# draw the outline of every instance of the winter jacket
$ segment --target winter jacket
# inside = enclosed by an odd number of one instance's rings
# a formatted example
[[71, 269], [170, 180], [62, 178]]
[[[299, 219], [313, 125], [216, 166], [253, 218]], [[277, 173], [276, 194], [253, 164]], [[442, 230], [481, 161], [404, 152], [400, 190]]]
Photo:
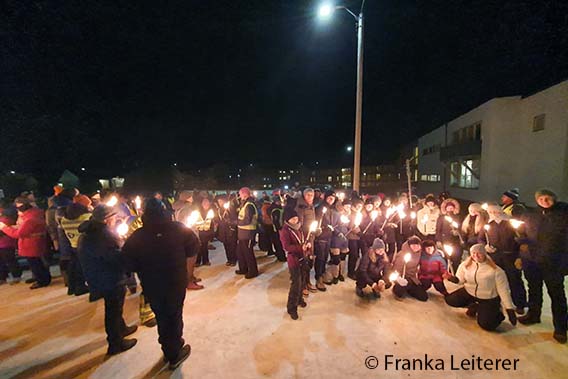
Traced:
[[346, 235], [349, 230], [349, 223], [345, 223], [341, 222], [342, 213], [334, 209], [330, 214], [330, 223], [334, 231], [331, 238], [330, 247], [331, 249], [348, 250], [348, 241]]
[[432, 255], [422, 252], [420, 263], [419, 273], [418, 275], [419, 279], [428, 279], [434, 282], [443, 282], [442, 274], [447, 271], [447, 264], [440, 251], [435, 251]]
[[563, 273], [568, 274], [568, 203], [556, 202], [551, 208], [547, 209], [540, 208], [531, 213], [525, 213], [522, 219], [525, 223], [521, 230], [524, 231], [518, 243], [528, 244], [529, 248], [529, 255], [523, 255], [523, 259], [529, 259], [548, 266], [556, 268], [560, 268]]
[[257, 209], [251, 196], [240, 206], [238, 213], [238, 220], [237, 224], [238, 230], [238, 240], [254, 240], [255, 235], [258, 224], [258, 218]]
[[100, 293], [111, 291], [124, 283], [125, 278], [119, 245], [118, 238], [109, 227], [102, 223], [94, 221], [86, 221], [78, 226], [78, 232], [81, 233], [78, 239], [77, 255], [79, 259], [85, 278], [91, 290]]
[[42, 257], [47, 251], [47, 235], [45, 222], [45, 218], [43, 210], [34, 207], [27, 210], [22, 214], [21, 218], [22, 220], [19, 228], [12, 226], [6, 226], [1, 230], [9, 237], [18, 239], [18, 255], [24, 257]]
[[486, 213], [481, 213], [478, 215], [472, 216], [468, 213], [463, 222], [462, 221], [461, 232], [464, 240], [468, 245], [472, 245], [478, 243], [479, 238], [479, 234], [483, 229], [484, 226], [488, 221]]
[[480, 242], [488, 244], [497, 249], [498, 252], [503, 252], [517, 254], [518, 252], [518, 246], [516, 240], [516, 235], [513, 227], [507, 220], [503, 219], [499, 223], [494, 220], [489, 222], [490, 229], [487, 232], [487, 236], [489, 237], [489, 241], [487, 241], [485, 228], [480, 232], [479, 237]]
[[401, 277], [404, 271], [404, 257], [407, 253], [411, 253], [411, 258], [406, 267], [406, 272], [405, 279], [411, 281], [415, 284], [419, 285], [420, 283], [418, 276], [418, 268], [420, 263], [421, 255], [421, 251], [413, 252], [410, 248], [407, 241], [402, 246], [401, 250], [394, 255], [392, 265], [391, 264], [392, 270], [397, 271]]
[[237, 234], [237, 221], [238, 217], [236, 209], [231, 202], [229, 209], [222, 208], [218, 208], [217, 213], [218, 214], [217, 218], [219, 223], [218, 228], [218, 238], [221, 242], [226, 243], [233, 240], [236, 240]]
[[78, 229], [81, 224], [86, 221], [90, 219], [91, 215], [86, 207], [82, 206], [81, 204], [73, 203], [66, 208], [65, 215], [60, 222], [66, 237], [69, 241], [71, 247], [75, 250], [78, 246], [79, 234], [80, 233]]
[[[432, 235], [436, 235], [436, 227], [438, 218], [440, 215], [440, 211], [438, 207], [431, 209], [425, 206], [417, 212], [416, 224], [419, 231], [423, 236]], [[426, 223], [425, 224], [424, 219], [427, 219]]]
[[[0, 249], [14, 249], [17, 245], [17, 239], [11, 237], [4, 233], [5, 232], [0, 231]], [[3, 215], [3, 211], [2, 213], [1, 211], [2, 215], [0, 215], [0, 222], [1, 222], [9, 226], [12, 226], [16, 224], [16, 218]]]
[[273, 203], [269, 209], [270, 214], [272, 219], [272, 224], [274, 232], [277, 232], [282, 229], [283, 225], [283, 209], [281, 205], [277, 205], [276, 203]]
[[360, 226], [361, 232], [360, 237], [364, 242], [367, 247], [370, 247], [375, 239], [376, 238], [383, 238], [384, 232], [381, 228], [384, 221], [384, 217], [379, 214], [373, 223], [371, 216], [368, 212], [364, 212], [363, 218], [362, 222]]
[[505, 273], [499, 266], [493, 267], [486, 261], [481, 263], [476, 262], [469, 258], [460, 264], [456, 273], [459, 284], [463, 284], [466, 291], [472, 296], [484, 300], [493, 299], [499, 296], [506, 309], [514, 309], [508, 281]]
[[301, 227], [297, 230], [295, 230], [285, 221], [283, 228], [279, 232], [280, 240], [282, 244], [284, 250], [287, 254], [287, 259], [288, 267], [291, 269], [300, 267], [300, 264], [305, 261], [304, 254], [302, 247], [305, 241], [305, 236]]
[[199, 240], [193, 231], [181, 223], [165, 219], [151, 221], [143, 216], [144, 226], [133, 233], [126, 241], [122, 249], [126, 271], [131, 272], [138, 272], [145, 292], [149, 297], [162, 296], [166, 293], [184, 288], [188, 283], [188, 277], [186, 263], [187, 258], [197, 255], [199, 248]]
[[502, 208], [503, 212], [507, 215], [516, 218], [520, 218], [525, 213], [526, 209], [525, 205], [518, 201], [516, 201], [507, 205], [503, 205]]
[[[329, 242], [331, 239], [334, 233], [333, 229], [330, 227], [332, 223], [332, 215], [333, 211], [332, 206], [322, 201], [315, 209], [316, 221], [320, 222], [321, 234], [317, 235], [316, 240], [321, 241]], [[325, 214], [323, 211], [324, 207], [326, 209]]]
[[371, 259], [370, 254], [377, 254], [373, 252], [367, 252], [362, 255], [356, 274], [357, 287], [362, 288], [368, 285], [372, 286], [373, 284], [378, 282], [381, 279], [388, 283], [386, 279], [389, 262], [386, 254], [376, 256], [376, 260], [374, 263]]
[[295, 211], [297, 212], [299, 220], [302, 226], [303, 231], [306, 236], [309, 233], [309, 229], [312, 222], [316, 220], [315, 209], [314, 205], [310, 205], [306, 203], [303, 197], [301, 197], [296, 201]]
[[437, 220], [436, 227], [436, 235], [435, 237], [436, 241], [443, 243], [459, 244], [460, 240], [459, 234], [459, 225], [461, 225], [461, 221], [458, 215], [450, 215], [453, 221], [458, 223], [458, 228], [453, 228], [450, 221], [446, 220], [445, 215], [441, 215]]

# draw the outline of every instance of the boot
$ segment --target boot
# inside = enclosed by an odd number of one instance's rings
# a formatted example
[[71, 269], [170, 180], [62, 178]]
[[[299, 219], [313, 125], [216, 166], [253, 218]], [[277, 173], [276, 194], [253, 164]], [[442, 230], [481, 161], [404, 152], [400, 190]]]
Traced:
[[469, 317], [476, 317], [477, 313], [478, 305], [477, 303], [472, 303], [474, 304], [469, 305], [467, 309], [466, 314]]
[[191, 352], [191, 348], [189, 344], [187, 344], [183, 346], [178, 354], [178, 356], [174, 361], [170, 362], [169, 366], [169, 370], [174, 370], [178, 367], [190, 356]]
[[536, 324], [541, 322], [540, 315], [540, 314], [530, 309], [529, 310], [525, 315], [518, 317], [518, 321], [522, 324], [527, 325], [531, 325]]
[[136, 325], [131, 325], [133, 326], [127, 326], [123, 333], [124, 338], [125, 337], [130, 335], [136, 332], [138, 328]]
[[567, 340], [567, 332], [565, 331], [555, 331], [553, 335], [553, 338], [558, 342], [562, 344], [566, 344]]
[[333, 284], [333, 280], [332, 267], [334, 266], [329, 266], [324, 274], [322, 278], [322, 280], [325, 285], [329, 285]]
[[357, 287], [356, 288], [356, 292], [357, 296], [358, 296], [362, 298], [364, 298], [365, 297], [363, 292], [361, 288]]
[[123, 339], [120, 344], [121, 345], [115, 346], [109, 346], [108, 350], [107, 351], [107, 355], [115, 355], [128, 350], [135, 346], [138, 340], [134, 339]]
[[321, 276], [317, 281], [316, 286], [317, 290], [324, 292], [326, 291], [326, 287], [323, 281], [323, 279]]
[[297, 310], [288, 310], [288, 313], [292, 319], [293, 320], [298, 320], [299, 316], [298, 315]]
[[308, 291], [311, 292], [317, 292], [318, 289], [309, 281], [308, 280], [307, 287]]
[[343, 282], [345, 281], [344, 274], [347, 270], [346, 269], [346, 260], [341, 260], [339, 266], [338, 280]]

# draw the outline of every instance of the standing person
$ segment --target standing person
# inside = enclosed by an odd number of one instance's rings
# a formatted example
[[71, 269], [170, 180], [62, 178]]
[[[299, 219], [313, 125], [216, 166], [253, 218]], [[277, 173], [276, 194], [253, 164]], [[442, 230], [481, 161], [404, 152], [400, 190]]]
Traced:
[[487, 254], [483, 244], [476, 244], [470, 248], [470, 256], [459, 267], [455, 276], [445, 275], [445, 278], [454, 283], [464, 286], [445, 297], [446, 303], [452, 307], [468, 308], [466, 314], [471, 317], [477, 317], [477, 323], [483, 330], [494, 331], [505, 318], [501, 310], [501, 303], [504, 304], [509, 320], [513, 326], [517, 321], [507, 279], [503, 270], [495, 264]]
[[296, 211], [291, 207], [285, 209], [283, 217], [285, 221], [284, 225], [280, 231], [280, 237], [283, 247], [287, 254], [287, 259], [290, 276], [290, 286], [287, 304], [287, 312], [294, 321], [299, 318], [297, 311], [298, 306], [307, 307], [302, 295], [302, 291], [306, 284], [304, 274], [307, 256], [310, 246], [310, 242], [305, 240], [305, 236]]
[[125, 339], [125, 337], [134, 333], [137, 329], [137, 325], [127, 326], [122, 315], [126, 291], [125, 284], [125, 275], [122, 265], [118, 238], [111, 229], [109, 225], [114, 225], [114, 219], [115, 215], [111, 208], [101, 204], [93, 212], [91, 219], [80, 224], [77, 231], [82, 234], [78, 237], [77, 246], [77, 254], [90, 290], [101, 295], [104, 299], [105, 309], [105, 329], [107, 336], [108, 347], [107, 354], [114, 355], [130, 349], [136, 345], [137, 339]]
[[488, 221], [488, 217], [487, 213], [483, 210], [482, 205], [478, 203], [471, 203], [468, 207], [468, 214], [463, 221], [461, 227], [461, 233], [464, 243], [464, 249], [469, 250], [471, 246], [478, 243], [478, 238], [484, 227]]
[[508, 280], [514, 304], [515, 304], [517, 313], [524, 314], [524, 309], [527, 305], [527, 297], [525, 288], [522, 279], [521, 268], [522, 268], [515, 231], [500, 207], [495, 204], [490, 204], [487, 209], [489, 216], [489, 230], [480, 233], [480, 240], [486, 244], [485, 248], [494, 263], [504, 270]]
[[440, 207], [441, 215], [437, 220], [436, 231], [436, 239], [438, 248], [445, 252], [445, 246], [450, 246], [453, 252], [449, 257], [455, 273], [458, 267], [461, 262], [463, 253], [462, 249], [462, 245], [460, 241], [460, 235], [459, 226], [461, 225], [461, 221], [459, 217], [460, 205], [458, 201], [452, 198], [448, 198], [443, 201]]
[[196, 264], [196, 267], [203, 265], [210, 266], [211, 264], [209, 258], [208, 248], [209, 244], [213, 239], [215, 234], [214, 223], [215, 214], [211, 206], [209, 198], [205, 197], [201, 199], [199, 210], [199, 216], [196, 225], [198, 231], [200, 243], [200, 248]]
[[17, 197], [14, 202], [19, 216], [21, 219], [19, 226], [9, 226], [0, 221], [0, 229], [5, 235], [18, 240], [18, 255], [26, 258], [36, 282], [31, 285], [30, 289], [35, 289], [48, 286], [51, 282], [51, 276], [49, 271], [42, 259], [47, 252], [47, 235], [44, 212], [40, 209], [32, 206], [28, 198], [21, 197]]
[[347, 276], [353, 280], [356, 280], [355, 272], [356, 270], [358, 261], [365, 250], [365, 246], [361, 238], [361, 231], [362, 233], [361, 225], [355, 224], [359, 221], [362, 222], [363, 214], [362, 212], [363, 208], [363, 203], [360, 199], [356, 198], [352, 202], [352, 211], [350, 215], [350, 221], [349, 230], [346, 236], [348, 240], [349, 252], [347, 266]]
[[[315, 192], [311, 187], [306, 187], [302, 192], [296, 203], [295, 210], [297, 212], [304, 235], [308, 236], [309, 232], [310, 226], [316, 219], [315, 208], [314, 204]], [[311, 281], [309, 275], [310, 271], [314, 264], [314, 258], [313, 245], [309, 244], [313, 249], [309, 251], [307, 264], [309, 268], [305, 274], [307, 277], [305, 278], [306, 288], [311, 292], [317, 292], [317, 288]]]
[[[8, 272], [11, 273], [13, 279], [12, 283], [18, 283], [21, 279], [22, 271], [16, 259], [16, 252], [17, 240], [5, 234], [4, 232], [0, 231], [0, 284], [6, 283], [8, 276]], [[3, 205], [0, 209], [0, 222], [1, 222], [8, 226], [12, 226], [16, 224], [17, 218], [17, 212], [15, 208], [11, 207], [7, 207]]]
[[501, 197], [501, 203], [503, 212], [508, 216], [512, 217], [517, 218], [521, 217], [524, 212], [526, 211], [526, 207], [519, 201], [520, 194], [518, 188], [514, 188], [504, 192]]
[[344, 204], [347, 200], [343, 202], [338, 199], [335, 203], [335, 207], [330, 209], [330, 226], [333, 230], [330, 242], [330, 260], [325, 275], [324, 284], [329, 285], [334, 284], [338, 284], [339, 281], [345, 281], [344, 276], [346, 273], [346, 257], [349, 251], [348, 246], [348, 241], [345, 235], [349, 229], [349, 219]]
[[263, 191], [263, 195], [259, 202], [260, 213], [259, 244], [259, 249], [267, 252], [267, 256], [274, 255], [275, 253], [272, 242], [270, 234], [272, 230], [272, 219], [270, 215], [269, 209], [272, 204], [267, 194]]
[[324, 199], [315, 209], [317, 219], [319, 223], [319, 229], [316, 234], [314, 250], [315, 254], [315, 270], [316, 288], [320, 291], [324, 292], [326, 289], [323, 278], [326, 268], [326, 263], [329, 257], [330, 244], [333, 233], [332, 220], [332, 215], [335, 204], [335, 193], [332, 191], [326, 191], [324, 195]]
[[535, 199], [539, 207], [535, 212], [527, 213], [524, 217], [524, 232], [521, 239], [521, 253], [525, 277], [528, 283], [529, 293], [528, 303], [529, 309], [526, 315], [519, 318], [520, 322], [526, 325], [540, 323], [543, 299], [542, 290], [544, 282], [551, 300], [552, 314], [554, 329], [553, 338], [560, 343], [567, 343], [567, 304], [564, 286], [564, 278], [568, 271], [568, 204], [557, 200], [557, 196], [552, 190], [542, 189], [535, 193]]
[[441, 251], [437, 249], [435, 241], [430, 240], [422, 241], [422, 253], [420, 263], [418, 278], [422, 287], [426, 292], [432, 285], [440, 293], [444, 296], [449, 295], [443, 281], [443, 278], [447, 272], [447, 265], [445, 260]]
[[149, 301], [157, 319], [159, 339], [165, 358], [169, 363], [170, 369], [175, 369], [190, 355], [191, 349], [182, 337], [183, 331], [183, 307], [189, 278], [186, 263], [187, 259], [197, 255], [199, 248], [199, 240], [191, 230], [181, 223], [172, 221], [163, 203], [153, 198], [147, 201], [143, 216], [143, 227], [135, 231], [126, 241], [122, 249], [127, 268], [138, 273], [140, 278], [144, 293]]
[[179, 193], [178, 200], [175, 201], [172, 206], [174, 213], [174, 220], [179, 222], [186, 223], [191, 213], [195, 208], [193, 205], [194, 200], [192, 191], [184, 190]]
[[258, 223], [258, 213], [252, 197], [249, 187], [244, 187], [239, 190], [240, 206], [238, 213], [238, 219], [237, 224], [238, 232], [237, 253], [239, 268], [235, 273], [239, 275], [245, 275], [245, 278], [251, 279], [259, 275], [255, 254], [254, 256], [253, 245]]
[[46, 219], [46, 225], [49, 237], [50, 237], [54, 251], [57, 252], [59, 251], [58, 234], [57, 230], [58, 226], [56, 219], [57, 206], [54, 200], [63, 190], [63, 186], [57, 185], [53, 187], [54, 195], [48, 198], [48, 208], [45, 213]]
[[392, 223], [396, 225], [396, 229], [394, 229], [396, 236], [397, 245], [399, 249], [406, 240], [415, 234], [414, 231], [413, 221], [410, 216], [409, 199], [407, 193], [402, 193], [399, 197], [398, 211], [395, 213], [393, 218]]
[[271, 224], [271, 228], [269, 231], [270, 241], [274, 247], [276, 258], [281, 262], [286, 262], [286, 256], [281, 243], [279, 235], [279, 231], [282, 229], [283, 223], [283, 209], [280, 196], [278, 195], [273, 197], [271, 206], [268, 210], [272, 222]]
[[[400, 275], [395, 284], [392, 291], [398, 301], [403, 298], [407, 294], [420, 301], [427, 301], [428, 297], [418, 278], [418, 268], [420, 263], [422, 247], [420, 237], [413, 236], [406, 241], [402, 246], [401, 250], [396, 253], [393, 259], [392, 266], [392, 270], [397, 271]], [[409, 262], [405, 262], [405, 257], [407, 253], [410, 258]]]
[[[69, 242], [71, 251], [69, 264], [67, 269], [68, 275], [68, 295], [80, 296], [84, 294], [89, 293], [89, 289], [85, 283], [85, 279], [81, 265], [77, 253], [78, 242], [80, 234], [78, 228], [81, 224], [91, 218], [91, 214], [89, 208], [91, 205], [91, 201], [86, 195], [78, 195], [73, 198], [73, 203], [66, 207], [64, 216], [60, 222], [62, 228]], [[97, 297], [93, 292], [93, 298]]]
[[391, 284], [387, 277], [389, 264], [385, 249], [385, 244], [380, 238], [376, 238], [368, 250], [364, 253], [362, 257], [356, 273], [356, 294], [360, 297], [372, 296], [375, 298], [380, 298], [380, 293], [389, 288]]
[[416, 225], [419, 232], [422, 238], [435, 240], [436, 236], [436, 227], [438, 218], [440, 214], [440, 211], [436, 203], [436, 199], [432, 195], [428, 195], [425, 199], [424, 203], [424, 207], [417, 212]]
[[235, 205], [229, 200], [227, 196], [217, 196], [218, 214], [218, 220], [219, 224], [218, 229], [218, 239], [223, 243], [227, 260], [226, 265], [232, 267], [236, 266], [237, 258], [236, 254], [237, 244], [237, 224], [238, 216]]

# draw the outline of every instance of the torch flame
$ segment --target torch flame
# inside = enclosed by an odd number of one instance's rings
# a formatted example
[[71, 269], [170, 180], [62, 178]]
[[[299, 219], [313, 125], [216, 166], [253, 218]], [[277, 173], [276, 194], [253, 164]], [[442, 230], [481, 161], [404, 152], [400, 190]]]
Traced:
[[136, 196], [135, 201], [135, 206], [137, 210], [140, 210], [142, 206], [142, 201], [140, 197], [141, 196]]
[[524, 222], [519, 220], [513, 219], [511, 219], [510, 222], [514, 229], [518, 229]]
[[197, 221], [199, 217], [199, 212], [197, 211], [193, 211], [188, 218], [186, 222], [186, 226], [191, 228]]
[[378, 212], [379, 211], [375, 210], [371, 212], [371, 217], [372, 221], [375, 221], [378, 216]]
[[399, 276], [399, 273], [395, 271], [396, 272], [391, 273], [389, 276], [389, 281], [393, 282], [397, 280]]
[[227, 202], [223, 204], [223, 208], [227, 210], [228, 210], [230, 206], [231, 205]]
[[315, 232], [318, 227], [318, 221], [314, 221], [310, 224], [309, 231], [313, 233], [314, 232]]
[[363, 215], [362, 214], [361, 212], [357, 212], [356, 217], [355, 215], [354, 225], [357, 227], [361, 224]]
[[110, 207], [114, 207], [118, 202], [118, 201], [117, 197], [113, 195], [106, 203], [106, 205]]
[[411, 255], [410, 253], [406, 253], [404, 256], [404, 262], [407, 263], [411, 260]]
[[444, 247], [444, 249], [448, 256], [451, 256], [452, 255], [454, 250], [453, 246], [445, 244], [443, 247]]
[[340, 220], [343, 224], [347, 224], [349, 223], [349, 219], [346, 215], [342, 215], [340, 218]]
[[211, 219], [214, 218], [214, 211], [211, 209], [210, 209], [207, 214], [206, 217], [207, 219]]
[[322, 210], [322, 214], [325, 214], [327, 212], [327, 208], [325, 207], [323, 207]]
[[119, 224], [116, 229], [118, 235], [122, 237], [126, 236], [126, 235], [128, 232], [129, 228], [127, 224], [123, 222]]
[[416, 212], [412, 211], [414, 212], [411, 212], [411, 218], [412, 220], [416, 219]]
[[491, 225], [488, 224], [484, 225], [484, 227], [485, 231], [489, 231], [490, 230], [490, 226]]

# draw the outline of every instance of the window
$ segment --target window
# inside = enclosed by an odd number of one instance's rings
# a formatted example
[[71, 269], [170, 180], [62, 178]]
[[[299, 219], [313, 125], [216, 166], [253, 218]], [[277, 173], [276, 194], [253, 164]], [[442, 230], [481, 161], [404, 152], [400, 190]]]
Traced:
[[450, 185], [454, 187], [473, 189], [479, 188], [479, 180], [480, 160], [465, 160], [458, 162], [451, 162], [450, 169], [451, 176], [450, 181]]
[[421, 174], [420, 179], [423, 182], [440, 182], [441, 178], [439, 174]]
[[535, 116], [533, 120], [533, 124], [532, 131], [535, 132], [539, 131], [544, 130], [545, 126], [545, 114], [542, 114]]
[[328, 182], [332, 183], [331, 182], [333, 181], [333, 177], [332, 176], [328, 176], [327, 178]]
[[455, 145], [476, 141], [481, 141], [481, 122], [477, 122], [477, 123], [467, 126], [453, 132], [452, 135], [452, 144]]

